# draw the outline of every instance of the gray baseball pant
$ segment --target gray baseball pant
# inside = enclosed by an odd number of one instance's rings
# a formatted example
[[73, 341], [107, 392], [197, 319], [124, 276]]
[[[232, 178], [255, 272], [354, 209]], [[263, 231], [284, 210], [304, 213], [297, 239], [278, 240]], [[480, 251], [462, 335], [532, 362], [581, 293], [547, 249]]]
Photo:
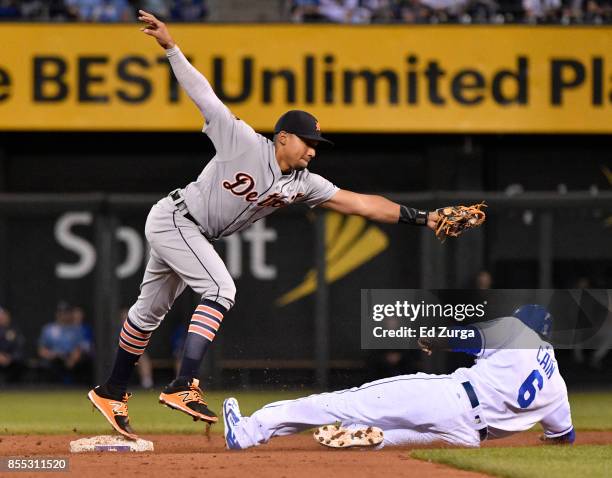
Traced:
[[197, 225], [185, 218], [170, 199], [166, 196], [153, 206], [146, 220], [145, 235], [151, 249], [138, 299], [129, 312], [130, 321], [143, 330], [152, 331], [158, 327], [177, 297], [189, 286], [204, 299], [215, 301], [228, 310], [234, 305], [236, 289], [232, 278], [222, 260], [211, 244], [202, 234]]

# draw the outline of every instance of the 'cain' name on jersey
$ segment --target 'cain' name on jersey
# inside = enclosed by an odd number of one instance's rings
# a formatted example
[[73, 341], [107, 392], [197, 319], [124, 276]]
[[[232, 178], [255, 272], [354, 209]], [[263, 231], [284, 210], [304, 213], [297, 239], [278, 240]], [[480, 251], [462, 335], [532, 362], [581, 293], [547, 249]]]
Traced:
[[550, 353], [551, 347], [549, 346], [544, 347], [540, 345], [537, 355], [537, 360], [539, 365], [546, 375], [549, 380], [556, 369], [556, 361], [551, 357]]

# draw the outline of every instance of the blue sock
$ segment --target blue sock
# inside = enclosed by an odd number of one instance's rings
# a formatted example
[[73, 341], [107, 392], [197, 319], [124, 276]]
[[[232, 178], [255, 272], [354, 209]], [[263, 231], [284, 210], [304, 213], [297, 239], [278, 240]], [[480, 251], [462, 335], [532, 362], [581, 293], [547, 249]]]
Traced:
[[124, 323], [119, 338], [119, 348], [118, 346], [113, 368], [110, 376], [105, 385], [108, 390], [112, 393], [122, 395], [126, 392], [128, 383], [136, 363], [145, 350], [152, 333], [153, 332], [147, 332], [134, 325], [128, 318]]
[[222, 322], [224, 315], [227, 311], [223, 306], [211, 300], [203, 299], [194, 312], [188, 330], [187, 337], [185, 341], [183, 355], [178, 376], [191, 379], [197, 377], [201, 363]]

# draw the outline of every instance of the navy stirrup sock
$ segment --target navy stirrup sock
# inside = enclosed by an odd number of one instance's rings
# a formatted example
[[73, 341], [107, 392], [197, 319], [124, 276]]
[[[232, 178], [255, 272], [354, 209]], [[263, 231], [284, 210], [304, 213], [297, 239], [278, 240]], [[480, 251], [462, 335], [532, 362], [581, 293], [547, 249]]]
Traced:
[[133, 370], [136, 363], [145, 350], [151, 336], [153, 332], [147, 332], [134, 325], [128, 318], [124, 323], [119, 338], [119, 343], [112, 372], [105, 385], [108, 391], [114, 394], [122, 395], [126, 392], [128, 383]]
[[224, 316], [227, 310], [221, 305], [211, 300], [203, 299], [194, 312], [189, 325], [187, 337], [185, 341], [183, 355], [178, 376], [181, 377], [192, 378], [197, 377], [201, 363], [221, 324]]

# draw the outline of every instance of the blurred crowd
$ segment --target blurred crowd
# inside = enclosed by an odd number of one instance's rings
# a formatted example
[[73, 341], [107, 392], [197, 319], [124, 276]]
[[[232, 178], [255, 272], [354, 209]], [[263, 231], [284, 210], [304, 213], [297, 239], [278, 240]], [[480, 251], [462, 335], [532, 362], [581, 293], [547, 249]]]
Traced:
[[[25, 382], [75, 384], [92, 384], [95, 353], [93, 329], [85, 319], [85, 313], [82, 307], [72, 305], [62, 300], [57, 305], [53, 320], [43, 326], [37, 339], [30, 337], [26, 338], [15, 324], [11, 314], [6, 308], [0, 307], [0, 384]], [[150, 389], [154, 386], [153, 377], [153, 362], [146, 351], [140, 358], [136, 370], [140, 386], [145, 389]], [[187, 328], [183, 323], [175, 328], [171, 340], [173, 369], [178, 370]], [[115, 334], [112, 329], [119, 329], [127, 318], [128, 308], [120, 309], [116, 322], [109, 329], [109, 333]], [[29, 356], [26, 352], [26, 340], [36, 341], [35, 356]]]
[[45, 325], [42, 330], [38, 342], [38, 365], [48, 380], [66, 384], [79, 383], [86, 383], [90, 380], [92, 369], [93, 335], [91, 327], [84, 323], [84, 310], [80, 307], [73, 307], [65, 302], [59, 302], [55, 314], [55, 320]]
[[199, 22], [204, 21], [208, 14], [205, 0], [0, 0], [0, 19], [9, 20], [42, 21], [52, 21], [101, 22], [110, 23], [135, 21], [138, 9], [146, 10], [167, 21], [178, 22]]
[[612, 22], [612, 0], [385, 0], [293, 0], [292, 19], [296, 22], [327, 22], [360, 24], [367, 23], [415, 23], [420, 24], [461, 23], [465, 24], [476, 23], [521, 23], [600, 24]]
[[44, 325], [38, 338], [37, 351], [37, 358], [27, 358], [25, 352], [25, 338], [18, 328], [13, 324], [12, 317], [8, 310], [0, 307], [0, 383], [13, 383], [22, 381], [24, 374], [34, 368], [39, 372], [36, 381], [51, 382], [58, 382], [66, 384], [81, 383], [87, 383], [91, 380], [93, 351], [93, 335], [91, 327], [84, 322], [84, 310], [80, 307], [71, 306], [62, 300], [57, 306], [55, 313], [54, 320]]
[[[350, 23], [354, 24], [381, 23], [435, 24], [440, 23], [469, 23], [586, 24], [612, 24], [612, 0], [283, 0], [278, 0], [281, 21], [306, 22]], [[214, 2], [205, 0], [0, 0], [0, 20], [104, 22], [134, 22], [138, 9], [144, 9], [167, 21], [176, 22], [202, 22], [208, 18], [209, 9], [214, 8]], [[269, 8], [270, 3], [265, 3], [261, 8]], [[223, 21], [232, 22], [231, 15]]]

